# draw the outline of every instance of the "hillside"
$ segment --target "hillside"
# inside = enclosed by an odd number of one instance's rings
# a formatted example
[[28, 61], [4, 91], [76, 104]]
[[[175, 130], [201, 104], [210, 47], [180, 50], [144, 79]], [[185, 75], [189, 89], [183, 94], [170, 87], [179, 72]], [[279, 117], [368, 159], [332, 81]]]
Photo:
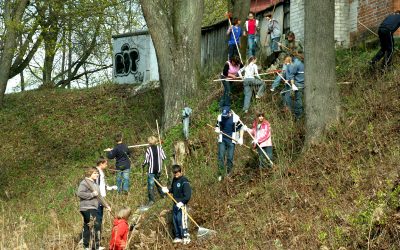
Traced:
[[[190, 212], [195, 220], [202, 226], [215, 230], [218, 234], [205, 240], [198, 240], [183, 248], [196, 249], [400, 249], [399, 187], [395, 183], [399, 177], [400, 147], [400, 95], [399, 91], [400, 73], [398, 69], [384, 75], [370, 73], [364, 62], [372, 55], [362, 51], [338, 51], [337, 68], [342, 108], [340, 121], [327, 132], [324, 142], [307, 150], [301, 149], [304, 132], [303, 123], [295, 123], [289, 114], [281, 112], [280, 96], [269, 93], [261, 100], [253, 101], [249, 115], [240, 113], [242, 99], [239, 85], [236, 89], [233, 108], [247, 125], [251, 124], [253, 111], [263, 109], [272, 125], [275, 161], [276, 165], [273, 171], [260, 173], [256, 168], [256, 154], [242, 147], [236, 147], [234, 174], [231, 179], [221, 182], [217, 182], [217, 152], [216, 135], [206, 124], [214, 124], [218, 111], [217, 98], [222, 86], [205, 81], [201, 85], [200, 102], [194, 101], [189, 145], [190, 153], [186, 158], [185, 174], [191, 181], [194, 191]], [[0, 111], [0, 125], [3, 130], [1, 138], [0, 201], [2, 212], [0, 219], [1, 237], [0, 249], [79, 249], [77, 237], [81, 229], [82, 223], [74, 193], [82, 176], [84, 167], [93, 165], [103, 149], [113, 144], [112, 137], [115, 132], [123, 130], [127, 144], [144, 143], [149, 135], [156, 134], [155, 119], [160, 120], [162, 103], [159, 91], [152, 91], [139, 96], [130, 96], [131, 88], [126, 86], [103, 85], [89, 90], [32, 91], [7, 96], [5, 108]], [[174, 249], [164, 223], [169, 223], [170, 200], [159, 201], [142, 216], [141, 223], [131, 242], [131, 247], [143, 249]], [[107, 198], [116, 208], [125, 205], [135, 208], [146, 201], [146, 190], [140, 168], [143, 157], [144, 149], [135, 149], [131, 192], [129, 196], [119, 196], [109, 191]], [[166, 153], [171, 156], [173, 142], [182, 138], [179, 126], [164, 134]], [[104, 221], [103, 246], [110, 240], [111, 215], [105, 215]], [[112, 184], [116, 180], [109, 170], [108, 181]], [[191, 233], [195, 240], [196, 228], [191, 224]]]

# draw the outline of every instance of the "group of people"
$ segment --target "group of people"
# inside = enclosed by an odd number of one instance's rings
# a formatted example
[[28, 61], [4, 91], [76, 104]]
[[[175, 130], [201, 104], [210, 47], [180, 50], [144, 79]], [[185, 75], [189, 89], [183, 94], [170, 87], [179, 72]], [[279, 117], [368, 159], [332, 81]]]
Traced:
[[[104, 171], [108, 165], [108, 160], [102, 156], [97, 162], [96, 167], [89, 167], [85, 173], [85, 177], [80, 183], [77, 191], [77, 195], [80, 200], [80, 212], [83, 218], [82, 242], [84, 249], [97, 250], [106, 249], [100, 246], [102, 223], [103, 225], [103, 213], [105, 209], [111, 212], [111, 207], [105, 199], [107, 190], [117, 190], [118, 193], [126, 195], [128, 194], [130, 183], [130, 154], [129, 147], [123, 143], [122, 133], [118, 133], [115, 137], [116, 145], [112, 148], [106, 149], [108, 159], [115, 159], [116, 165], [116, 186], [110, 186], [106, 183]], [[150, 206], [155, 202], [154, 187], [157, 182], [158, 191], [162, 199], [167, 195], [171, 195], [177, 202], [172, 206], [174, 231], [175, 236], [174, 243], [181, 243], [186, 244], [190, 243], [187, 216], [181, 209], [187, 210], [186, 206], [190, 199], [192, 190], [189, 182], [182, 172], [181, 166], [173, 164], [172, 169], [174, 176], [170, 188], [166, 187], [160, 185], [159, 181], [162, 171], [163, 162], [166, 158], [165, 153], [155, 136], [148, 137], [148, 147], [145, 154], [145, 159], [142, 165], [144, 169], [147, 165], [147, 176], [148, 206]], [[133, 230], [134, 225], [128, 226], [128, 220], [131, 214], [131, 209], [127, 207], [123, 207], [117, 214], [113, 214], [114, 218], [111, 238], [108, 250], [121, 250], [126, 249], [128, 242], [128, 232]]]
[[[250, 12], [247, 20], [245, 24], [245, 31], [242, 32], [241, 23], [238, 18], [233, 18], [233, 24], [227, 29], [227, 35], [229, 35], [228, 48], [228, 60], [224, 65], [220, 78], [224, 88], [223, 94], [220, 100], [220, 108], [231, 105], [231, 88], [233, 83], [237, 81], [242, 81], [244, 97], [243, 106], [243, 112], [248, 113], [250, 106], [253, 92], [256, 92], [255, 97], [257, 99], [261, 98], [265, 93], [266, 85], [264, 81], [260, 76], [255, 53], [255, 45], [258, 40], [259, 25], [258, 20], [254, 19], [254, 13]], [[291, 110], [297, 120], [301, 118], [303, 114], [303, 107], [302, 100], [304, 85], [304, 56], [302, 43], [295, 38], [295, 35], [291, 30], [287, 35], [285, 40], [281, 43], [281, 32], [279, 28], [279, 23], [273, 18], [271, 12], [264, 16], [267, 21], [267, 35], [270, 36], [270, 46], [275, 63], [282, 68], [268, 73], [277, 74], [269, 90], [273, 92], [278, 88], [281, 82], [286, 83], [281, 93], [285, 111]], [[245, 66], [242, 61], [239, 50], [240, 42], [240, 38], [244, 34], [248, 36], [247, 62]], [[294, 103], [292, 100], [292, 94], [294, 97]]]

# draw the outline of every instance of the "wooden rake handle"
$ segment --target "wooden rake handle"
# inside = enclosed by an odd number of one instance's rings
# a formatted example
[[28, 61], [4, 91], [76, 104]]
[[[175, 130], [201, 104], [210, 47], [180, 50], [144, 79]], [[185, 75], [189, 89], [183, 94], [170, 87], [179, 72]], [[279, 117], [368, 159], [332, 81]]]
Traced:
[[[200, 227], [196, 221], [190, 216], [184, 207], [183, 206], [182, 210], [189, 218], [199, 229]], [[174, 197], [168, 192], [169, 193], [166, 193], [171, 200], [176, 204], [178, 203]], [[154, 177], [153, 179], [158, 186], [162, 188], [163, 187]]]
[[[221, 131], [220, 132], [221, 134], [232, 140], [236, 142], [239, 142], [237, 140], [231, 137], [225, 133]], [[250, 147], [244, 144], [241, 145], [245, 147], [247, 147], [245, 148], [252, 149]], [[212, 125], [208, 124], [206, 125], [212, 128], [214, 128]]]

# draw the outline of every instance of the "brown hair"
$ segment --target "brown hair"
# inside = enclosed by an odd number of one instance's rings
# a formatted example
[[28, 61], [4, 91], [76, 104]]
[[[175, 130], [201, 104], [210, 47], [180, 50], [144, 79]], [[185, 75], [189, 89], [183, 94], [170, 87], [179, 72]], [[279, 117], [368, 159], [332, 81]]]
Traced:
[[107, 162], [107, 159], [102, 156], [101, 155], [97, 161], [96, 162], [97, 167], [98, 166], [103, 163]]
[[115, 142], [119, 142], [122, 141], [123, 137], [122, 133], [120, 132], [118, 133], [114, 136]]
[[97, 168], [95, 167], [90, 167], [86, 169], [85, 172], [85, 177], [89, 177], [95, 172], [99, 173], [97, 172], [99, 172]]

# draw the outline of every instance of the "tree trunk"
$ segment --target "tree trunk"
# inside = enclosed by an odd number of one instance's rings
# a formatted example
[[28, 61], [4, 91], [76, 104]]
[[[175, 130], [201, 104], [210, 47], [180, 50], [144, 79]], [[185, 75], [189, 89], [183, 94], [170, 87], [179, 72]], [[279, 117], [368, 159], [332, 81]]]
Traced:
[[15, 50], [18, 44], [17, 39], [19, 30], [15, 27], [19, 27], [25, 9], [28, 3], [28, 0], [22, 0], [17, 2], [19, 3], [15, 5], [15, 9], [12, 9], [13, 4], [11, 0], [8, 1], [6, 0], [4, 4], [5, 8], [4, 10], [5, 28], [6, 32], [4, 36], [4, 45], [0, 60], [0, 105], [2, 105], [4, 100], [4, 96], [8, 81]]
[[178, 0], [171, 0], [167, 1], [159, 0], [141, 0], [140, 2], [147, 25], [155, 47], [158, 62], [160, 79], [164, 102], [163, 119], [162, 124], [164, 129], [168, 129], [178, 124], [181, 119], [181, 110], [190, 102], [188, 101], [196, 96], [197, 86], [199, 77], [200, 59], [201, 24], [203, 13], [203, 0], [194, 1]]
[[309, 146], [320, 141], [325, 128], [338, 119], [339, 113], [339, 96], [335, 72], [335, 51], [334, 30], [335, 0], [329, 0], [321, 1], [319, 0], [305, 0], [305, 82], [306, 86], [305, 91], [306, 129], [306, 146]]

